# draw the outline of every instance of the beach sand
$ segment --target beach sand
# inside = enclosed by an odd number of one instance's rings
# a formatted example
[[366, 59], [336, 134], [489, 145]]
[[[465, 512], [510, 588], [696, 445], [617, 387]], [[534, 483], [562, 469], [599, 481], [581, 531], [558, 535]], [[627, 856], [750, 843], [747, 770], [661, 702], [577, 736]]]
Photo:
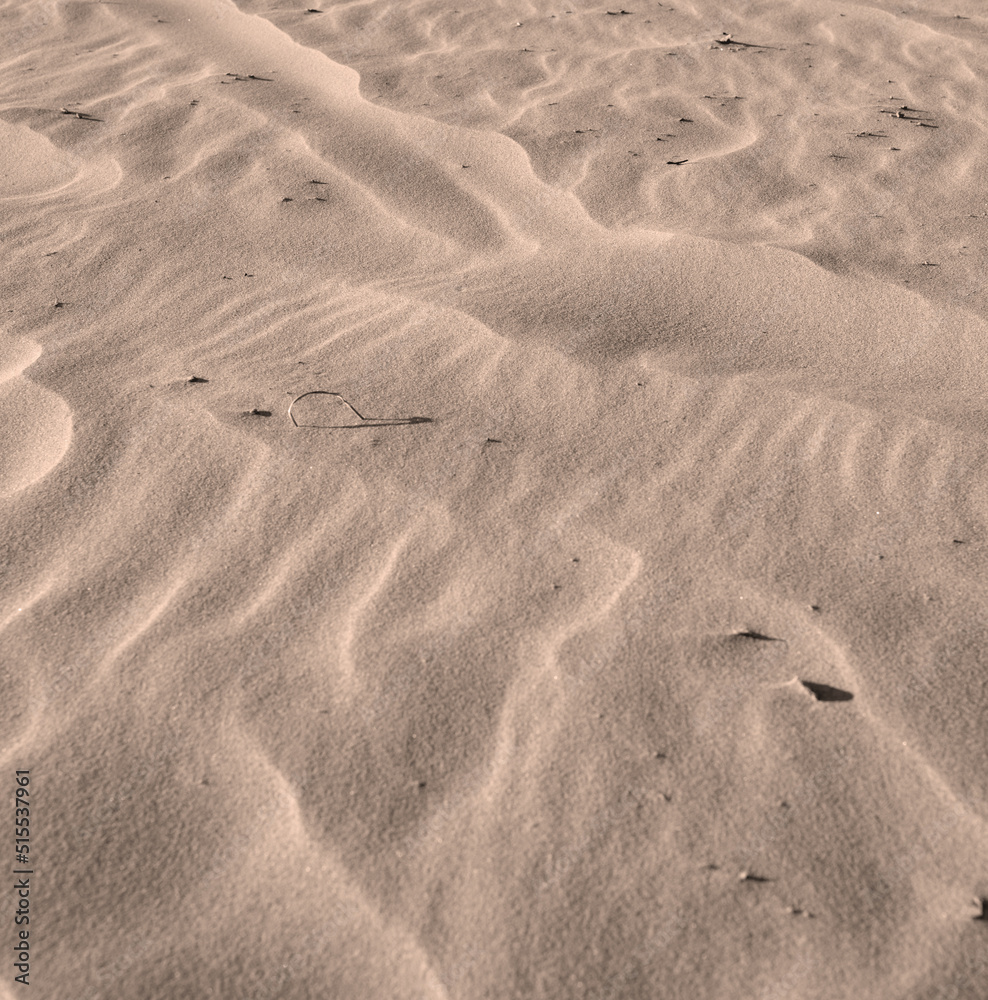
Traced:
[[[509, 1000], [951, 1000], [988, 998], [988, 642], [988, 286], [988, 15], [976, 0], [623, 0], [628, 9], [591, 0], [324, 0], [311, 10], [286, 0], [0, 0], [0, 233], [3, 249], [0, 337], [0, 749], [10, 801], [5, 864], [30, 870], [29, 926], [10, 874], [0, 998], [47, 1000]], [[29, 772], [30, 852], [14, 859], [15, 772]], [[14, 979], [22, 941], [29, 940], [29, 988]]]

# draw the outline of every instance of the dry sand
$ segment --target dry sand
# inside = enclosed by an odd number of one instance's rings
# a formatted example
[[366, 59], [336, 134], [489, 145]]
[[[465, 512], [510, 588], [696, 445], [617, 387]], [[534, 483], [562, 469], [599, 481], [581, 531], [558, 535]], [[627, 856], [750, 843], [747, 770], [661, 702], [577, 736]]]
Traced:
[[624, 0], [627, 10], [595, 0], [322, 0], [317, 13], [285, 0], [0, 0], [0, 231], [3, 241], [0, 410], [2, 749], [13, 826], [14, 770], [31, 770], [30, 988], [14, 982], [15, 889], [7, 889], [1, 996], [61, 1000], [622, 999], [988, 998], [988, 794], [988, 491], [988, 156], [988, 17], [978, 0]]

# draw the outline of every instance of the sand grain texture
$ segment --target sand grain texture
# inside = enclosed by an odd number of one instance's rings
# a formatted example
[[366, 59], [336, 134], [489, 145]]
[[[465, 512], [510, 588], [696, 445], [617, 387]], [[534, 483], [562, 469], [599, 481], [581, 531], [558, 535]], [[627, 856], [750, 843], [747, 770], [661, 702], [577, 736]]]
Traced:
[[[988, 935], [976, 901], [988, 897], [986, 354], [988, 19], [978, 3], [684, 2], [593, 3], [333, 0], [314, 13], [281, 0], [0, 0], [0, 226], [5, 258], [0, 346], [0, 718], [0, 754], [8, 772], [30, 767], [35, 820], [31, 993], [41, 1000], [623, 998], [943, 1000], [988, 997]], [[24, 993], [7, 961], [0, 997]]]

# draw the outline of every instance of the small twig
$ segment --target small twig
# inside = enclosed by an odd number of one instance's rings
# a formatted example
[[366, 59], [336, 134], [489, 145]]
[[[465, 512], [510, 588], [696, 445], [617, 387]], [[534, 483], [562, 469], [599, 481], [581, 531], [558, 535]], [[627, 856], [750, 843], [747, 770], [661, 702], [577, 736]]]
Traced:
[[75, 111], [65, 108], [60, 108], [60, 113], [77, 117], [78, 119], [90, 121], [103, 122], [104, 120], [96, 117], [88, 113], [80, 111]]
[[777, 47], [736, 41], [729, 33], [720, 39], [715, 39], [716, 44], [723, 45], [733, 45], [741, 47], [749, 47], [763, 49], [771, 49], [779, 51], [784, 51], [784, 49]]
[[354, 413], [361, 423], [354, 425], [304, 425], [312, 427], [322, 427], [340, 429], [347, 427], [361, 427], [398, 426], [432, 422], [432, 418], [426, 417], [403, 417], [399, 418], [367, 417], [362, 415], [339, 393], [326, 390], [311, 390], [296, 396], [289, 405], [288, 414], [294, 426], [301, 427], [294, 415], [293, 408], [296, 403], [307, 396], [320, 394], [336, 397]]
[[[915, 115], [906, 114], [906, 110], [915, 112], [917, 110], [903, 107], [896, 109], [881, 109], [880, 113], [891, 116], [900, 120], [909, 121], [920, 123], [924, 123], [929, 120], [920, 118]], [[926, 126], [929, 127], [938, 127], [936, 126]]]
[[779, 642], [787, 643], [787, 640], [777, 637], [773, 637], [756, 631], [750, 630], [743, 630], [733, 633], [734, 637], [744, 638], [762, 641]]
[[339, 393], [323, 390], [312, 390], [301, 394], [295, 397], [289, 407], [288, 414], [293, 423], [296, 427], [300, 426], [296, 420], [292, 411], [295, 404], [301, 399], [311, 395], [322, 394], [333, 396], [339, 398], [362, 422], [370, 419], [363, 416]]

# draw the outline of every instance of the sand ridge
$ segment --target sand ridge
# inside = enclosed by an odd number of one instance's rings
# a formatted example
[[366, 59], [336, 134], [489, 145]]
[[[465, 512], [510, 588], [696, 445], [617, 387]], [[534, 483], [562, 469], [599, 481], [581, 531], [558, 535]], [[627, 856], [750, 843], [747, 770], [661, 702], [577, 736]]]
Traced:
[[984, 330], [983, 17], [976, 5], [637, 3], [506, 2], [491, 5], [345, 0], [312, 12], [284, 1], [167, 0], [151, 5], [10, 0], [0, 10], [6, 39], [0, 129], [17, 155], [3, 169], [2, 495], [0, 630], [4, 762], [32, 769], [45, 830], [38, 887], [34, 991], [44, 997], [466, 997], [942, 998], [983, 993], [988, 859], [982, 562], [985, 541]]
[[62, 399], [54, 393], [30, 381], [21, 375], [41, 354], [41, 347], [28, 341], [5, 338], [6, 343], [0, 342], [0, 413], [3, 429], [0, 444], [0, 496], [8, 496], [22, 490], [48, 473], [61, 459], [69, 447], [72, 430], [72, 412]]

